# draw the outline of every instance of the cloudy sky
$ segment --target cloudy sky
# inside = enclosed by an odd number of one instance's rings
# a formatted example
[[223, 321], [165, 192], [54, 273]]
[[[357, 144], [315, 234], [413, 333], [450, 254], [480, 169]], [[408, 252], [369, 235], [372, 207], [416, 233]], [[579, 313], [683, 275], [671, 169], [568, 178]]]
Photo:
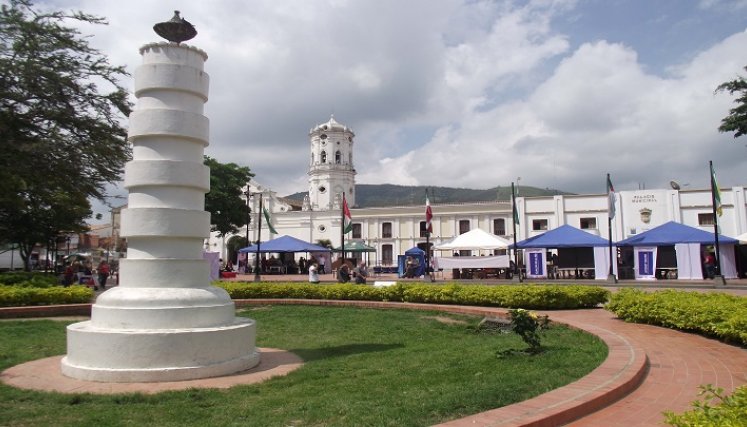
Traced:
[[[686, 188], [708, 188], [708, 160], [713, 160], [722, 186], [747, 185], [747, 139], [717, 132], [718, 125], [734, 104], [732, 95], [713, 92], [720, 83], [747, 74], [747, 0], [261, 0], [158, 0], [55, 0], [36, 3], [40, 7], [80, 10], [107, 18], [110, 25], [80, 28], [97, 48], [131, 72], [140, 64], [139, 46], [159, 39], [151, 29], [154, 23], [170, 19], [175, 8], [198, 29], [198, 36], [187, 43], [207, 51], [211, 87], [206, 112], [211, 121], [211, 143], [205, 154], [250, 167], [259, 181], [283, 195], [307, 190], [308, 130], [333, 116], [356, 132], [354, 164], [358, 183], [384, 183], [482, 188], [507, 185], [521, 177], [520, 184], [583, 193], [605, 191], [605, 173], [610, 173], [617, 189], [666, 188], [673, 179]], [[122, 84], [132, 89], [132, 80]]]

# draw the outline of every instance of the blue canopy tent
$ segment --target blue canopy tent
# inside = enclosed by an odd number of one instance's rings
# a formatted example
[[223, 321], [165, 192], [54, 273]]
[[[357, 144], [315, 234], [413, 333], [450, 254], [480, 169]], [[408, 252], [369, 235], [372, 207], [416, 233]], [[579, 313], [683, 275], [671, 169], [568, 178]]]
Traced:
[[[330, 249], [289, 236], [285, 235], [259, 244], [259, 253], [269, 253], [288, 254], [300, 252], [304, 252], [316, 254], [321, 258], [322, 254], [330, 252]], [[283, 273], [294, 272], [296, 267], [293, 255], [281, 255], [280, 258], [281, 265], [271, 265], [268, 267], [270, 272]], [[258, 253], [256, 244], [238, 250], [241, 253], [254, 254]], [[329, 263], [325, 263], [325, 268], [329, 266]]]
[[405, 276], [406, 272], [406, 258], [411, 257], [417, 262], [417, 266], [414, 272], [414, 277], [419, 277], [425, 275], [425, 251], [417, 247], [414, 247], [406, 251], [404, 255], [398, 255], [398, 273], [399, 277]]
[[[330, 249], [314, 244], [289, 236], [285, 235], [265, 242], [260, 242], [259, 252], [264, 253], [284, 253], [307, 252], [330, 252]], [[257, 253], [257, 245], [253, 245], [248, 247], [240, 249], [239, 252], [246, 253]]]
[[[633, 261], [637, 278], [650, 278], [656, 275], [657, 266], [675, 270], [679, 279], [703, 279], [702, 263], [703, 251], [702, 246], [715, 245], [715, 237], [714, 233], [671, 221], [652, 229], [617, 242], [617, 246], [624, 247], [632, 247], [634, 251]], [[726, 278], [736, 278], [736, 267], [734, 247], [740, 241], [719, 234], [722, 274]], [[646, 272], [642, 271], [646, 260], [650, 260], [650, 264], [645, 266]]]
[[590, 272], [593, 268], [595, 279], [606, 279], [609, 269], [609, 242], [605, 239], [569, 225], [562, 226], [516, 243], [516, 247], [524, 250], [525, 264], [528, 268], [527, 277], [544, 277], [548, 273], [543, 269], [546, 264], [546, 249], [558, 249], [557, 265], [553, 266], [565, 272], [573, 270], [575, 276], [585, 269]]

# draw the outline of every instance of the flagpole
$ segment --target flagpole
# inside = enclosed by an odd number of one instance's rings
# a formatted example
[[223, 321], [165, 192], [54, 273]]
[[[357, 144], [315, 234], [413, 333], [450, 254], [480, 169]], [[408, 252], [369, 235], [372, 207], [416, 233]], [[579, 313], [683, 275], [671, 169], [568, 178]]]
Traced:
[[258, 222], [257, 247], [255, 257], [255, 273], [254, 282], [261, 282], [260, 269], [260, 251], [261, 239], [262, 221], [263, 201], [263, 197], [262, 193], [258, 193], [259, 197]]
[[716, 198], [716, 188], [717, 184], [715, 178], [715, 173], [713, 167], [712, 161], [709, 161], [709, 168], [711, 185], [712, 207], [714, 222], [715, 250], [715, 256], [716, 266], [714, 280], [724, 285], [726, 284], [725, 280], [721, 272], [721, 262], [719, 240], [718, 220]]
[[518, 278], [518, 282], [523, 282], [520, 271], [518, 261], [518, 254], [517, 239], [518, 229], [517, 225], [518, 213], [516, 206], [516, 198], [514, 182], [511, 183], [512, 199], [512, 218], [514, 233], [513, 232], [514, 254], [514, 273]]
[[614, 200], [610, 198], [610, 192], [614, 193], [614, 190], [611, 184], [610, 174], [608, 172], [607, 177], [608, 195], [608, 199], [610, 206], [608, 206], [608, 233], [609, 255], [609, 265], [608, 282], [617, 283], [617, 279], [614, 274], [613, 263], [612, 235], [612, 222], [613, 218], [612, 209], [614, 209]]
[[341, 242], [342, 258], [342, 262], [340, 266], [340, 269], [345, 262], [345, 247], [344, 243], [345, 233], [345, 212], [346, 200], [345, 192], [342, 193], [343, 196], [342, 199], [343, 200], [341, 212]]

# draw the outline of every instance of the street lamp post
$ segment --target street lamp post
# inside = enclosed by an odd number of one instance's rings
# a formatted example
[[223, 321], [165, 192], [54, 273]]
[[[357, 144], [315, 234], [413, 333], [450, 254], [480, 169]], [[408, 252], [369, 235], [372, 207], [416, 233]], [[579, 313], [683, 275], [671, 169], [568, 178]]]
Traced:
[[263, 208], [263, 198], [261, 193], [258, 193], [259, 197], [259, 207], [257, 212], [258, 218], [257, 222], [258, 226], [256, 255], [255, 256], [255, 274], [254, 281], [258, 283], [261, 279], [260, 274], [260, 254], [261, 236], [262, 218], [261, 216]]
[[[248, 247], [250, 244], [249, 235], [250, 231], [249, 230], [251, 219], [251, 213], [250, 198], [251, 194], [247, 187], [247, 189], [244, 193], [246, 200], [247, 213], [246, 224], [246, 240]], [[244, 271], [247, 275], [249, 272], [248, 254], [247, 252], [244, 267]]]

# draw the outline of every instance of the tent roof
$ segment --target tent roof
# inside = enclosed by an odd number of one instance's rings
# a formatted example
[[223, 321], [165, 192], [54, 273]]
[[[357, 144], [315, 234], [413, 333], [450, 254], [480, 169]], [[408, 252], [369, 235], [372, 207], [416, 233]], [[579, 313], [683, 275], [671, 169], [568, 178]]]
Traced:
[[744, 233], [736, 237], [737, 241], [738, 239], [741, 244], [747, 244], [747, 233]]
[[497, 236], [489, 233], [481, 229], [475, 229], [460, 235], [448, 242], [435, 247], [436, 250], [482, 250], [503, 249], [508, 247], [509, 243], [508, 241]]
[[[372, 247], [366, 245], [361, 241], [346, 241], [344, 246], [345, 252], [376, 252], [376, 249]], [[342, 251], [342, 246], [335, 248], [334, 247], [333, 251], [338, 252]]]
[[[617, 246], [664, 246], [673, 245], [677, 243], [691, 243], [710, 244], [714, 243], [715, 237], [713, 233], [672, 221], [670, 221], [645, 232], [638, 234], [617, 242]], [[730, 244], [737, 244], [738, 240], [721, 235], [718, 236], [721, 243]]]
[[[285, 235], [275, 239], [260, 243], [260, 253], [276, 253], [309, 252], [327, 252], [331, 251], [327, 248], [304, 241], [290, 236]], [[247, 252], [251, 253], [257, 251], [257, 245], [253, 245], [248, 247], [240, 249], [239, 252], [245, 253]]]
[[521, 249], [526, 248], [563, 248], [608, 246], [609, 242], [605, 239], [569, 225], [564, 225], [539, 235], [531, 237], [517, 243], [516, 246]]
[[405, 250], [405, 255], [424, 255], [425, 253], [425, 251], [417, 247], [414, 247], [410, 249], [406, 251]]

